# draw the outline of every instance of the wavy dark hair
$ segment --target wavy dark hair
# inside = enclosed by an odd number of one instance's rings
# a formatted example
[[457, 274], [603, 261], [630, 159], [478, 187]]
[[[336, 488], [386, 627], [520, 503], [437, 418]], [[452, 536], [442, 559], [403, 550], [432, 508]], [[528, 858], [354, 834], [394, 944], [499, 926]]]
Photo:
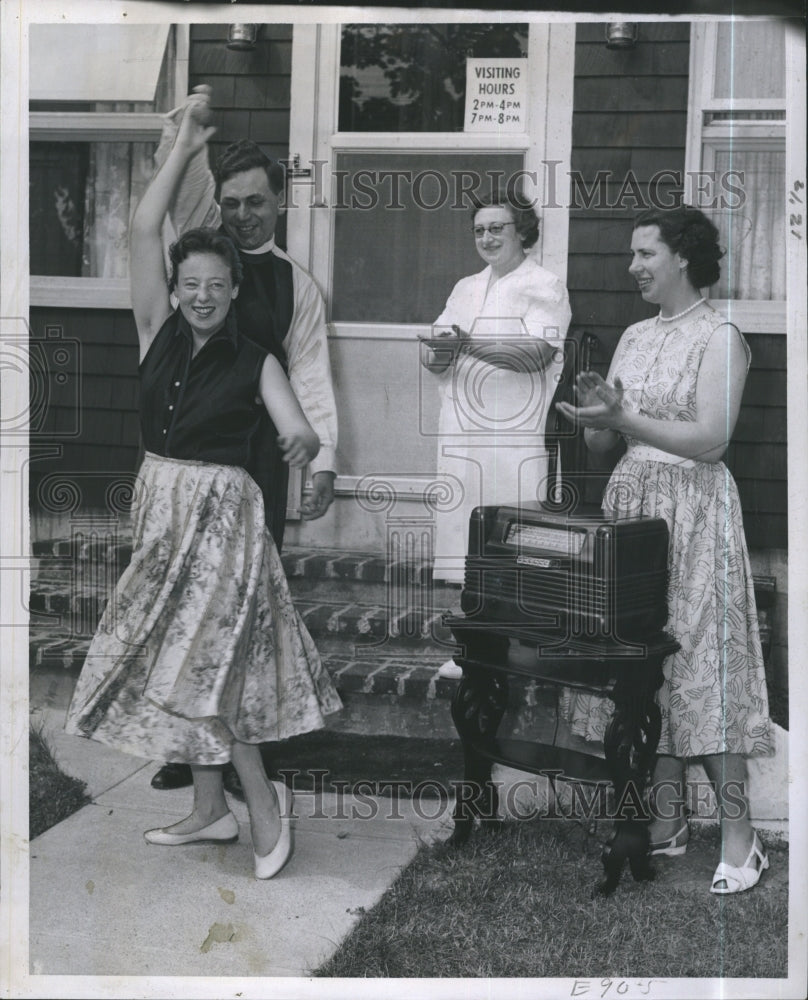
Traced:
[[539, 233], [539, 221], [530, 201], [522, 196], [518, 192], [507, 189], [497, 189], [487, 196], [472, 198], [472, 221], [482, 208], [500, 206], [506, 208], [514, 221], [516, 230], [525, 249], [534, 246], [538, 239]]
[[263, 169], [266, 174], [270, 190], [276, 195], [280, 195], [285, 189], [285, 173], [282, 166], [268, 157], [253, 140], [243, 139], [229, 145], [218, 158], [214, 167], [215, 195], [217, 203], [220, 199], [222, 184], [231, 177], [257, 167]]
[[211, 228], [197, 228], [186, 231], [169, 249], [169, 258], [171, 266], [169, 281], [169, 289], [173, 291], [177, 283], [179, 265], [190, 256], [197, 253], [213, 254], [221, 258], [229, 269], [234, 286], [239, 286], [243, 277], [243, 270], [237, 249], [229, 237], [223, 233]]
[[683, 206], [672, 209], [651, 209], [643, 212], [634, 220], [634, 228], [656, 225], [659, 229], [662, 241], [674, 252], [678, 253], [687, 263], [687, 275], [692, 285], [697, 289], [707, 288], [718, 281], [721, 273], [719, 262], [726, 252], [718, 243], [719, 234], [716, 227], [704, 213], [694, 207]]

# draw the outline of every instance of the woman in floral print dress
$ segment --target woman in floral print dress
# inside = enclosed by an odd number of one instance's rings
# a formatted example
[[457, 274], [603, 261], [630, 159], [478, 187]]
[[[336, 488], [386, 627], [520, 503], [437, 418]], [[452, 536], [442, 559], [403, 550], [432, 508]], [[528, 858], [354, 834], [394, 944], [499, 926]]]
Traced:
[[[300, 408], [277, 358], [239, 334], [231, 307], [242, 272], [237, 251], [226, 235], [205, 228], [186, 232], [170, 249], [172, 273], [166, 284], [160, 229], [186, 160], [181, 156], [203, 147], [212, 131], [194, 111], [185, 115], [175, 148], [144, 194], [130, 229], [132, 300], [140, 347], [141, 431], [146, 451], [133, 510], [133, 555], [101, 620], [73, 695], [66, 729], [141, 756], [191, 764], [194, 782], [193, 813], [173, 826], [145, 832], [148, 843], [172, 846], [201, 842], [230, 842], [238, 837], [238, 825], [223, 796], [222, 765], [231, 760], [239, 775], [249, 810], [256, 878], [270, 878], [281, 869], [291, 854], [290, 794], [284, 785], [267, 780], [257, 745], [323, 727], [323, 716], [340, 708], [340, 699], [292, 602], [278, 553], [266, 528], [262, 493], [245, 470], [264, 406], [274, 421], [286, 460], [299, 467], [315, 457], [320, 443]], [[179, 302], [172, 311], [169, 288]]]
[[[684, 764], [688, 758], [700, 757], [716, 792], [721, 817], [722, 859], [713, 877], [712, 892], [727, 894], [753, 887], [769, 863], [750, 821], [745, 791], [746, 757], [772, 751], [767, 697], [752, 578], [736, 484], [721, 460], [736, 423], [751, 356], [742, 334], [709, 304], [699, 291], [718, 281], [720, 250], [714, 225], [697, 209], [644, 212], [634, 224], [630, 270], [644, 299], [660, 306], [659, 315], [631, 326], [622, 336], [606, 380], [594, 373], [582, 373], [577, 386], [579, 407], [557, 404], [564, 415], [584, 426], [587, 446], [596, 451], [610, 450], [622, 436], [628, 448], [612, 474], [602, 506], [611, 515], [664, 517], [670, 530], [669, 559], [668, 628], [682, 648], [664, 662], [664, 681], [658, 695], [662, 716], [662, 731], [654, 777], [657, 810], [651, 825], [652, 854], [683, 855], [689, 834], [684, 811]], [[604, 699], [566, 691], [564, 709], [574, 732], [592, 739], [602, 739], [610, 708]]]

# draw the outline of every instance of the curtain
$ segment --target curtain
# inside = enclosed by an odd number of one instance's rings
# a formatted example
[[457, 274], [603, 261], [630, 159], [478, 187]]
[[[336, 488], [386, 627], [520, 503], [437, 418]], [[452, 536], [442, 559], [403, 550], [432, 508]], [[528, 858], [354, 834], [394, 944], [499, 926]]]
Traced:
[[128, 237], [129, 225], [136, 206], [152, 173], [154, 143], [98, 142], [90, 144], [90, 159], [85, 190], [85, 200], [82, 259], [82, 277], [127, 278], [129, 273], [129, 256]]
[[743, 173], [744, 204], [740, 209], [718, 214], [714, 219], [727, 253], [721, 263], [722, 274], [715, 297], [725, 299], [784, 300], [786, 296], [785, 210], [785, 152], [776, 150], [716, 151], [715, 168], [719, 177], [729, 170]]
[[785, 96], [784, 23], [775, 21], [733, 21], [717, 24], [714, 97], [720, 100], [733, 100], [737, 105], [713, 113], [713, 120], [734, 123], [736, 139], [715, 147], [714, 169], [718, 177], [726, 177], [731, 170], [735, 185], [743, 191], [743, 203], [729, 210], [712, 213], [728, 252], [722, 263], [722, 276], [716, 292], [719, 298], [762, 300], [785, 300], [785, 156], [782, 139], [756, 138], [746, 127], [750, 121], [768, 120], [784, 124], [784, 111], [758, 105], [756, 101], [781, 102]]
[[[126, 279], [129, 272], [128, 232], [133, 213], [153, 173], [154, 142], [115, 141], [111, 132], [111, 141], [35, 142], [31, 144], [30, 171], [31, 267], [34, 274]], [[176, 68], [176, 46], [174, 32], [159, 26], [155, 37], [165, 47], [161, 64], [152, 60], [148, 89], [156, 96], [150, 101], [93, 101], [88, 110], [101, 113], [164, 112], [174, 103], [174, 83]], [[136, 36], [132, 34], [121, 36], [122, 41]]]

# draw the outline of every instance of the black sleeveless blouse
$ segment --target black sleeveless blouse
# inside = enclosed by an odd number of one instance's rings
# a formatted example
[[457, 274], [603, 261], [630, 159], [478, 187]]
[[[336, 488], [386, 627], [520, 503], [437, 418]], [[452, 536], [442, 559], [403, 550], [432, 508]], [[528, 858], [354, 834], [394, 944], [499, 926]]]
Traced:
[[240, 466], [248, 469], [252, 461], [257, 433], [266, 411], [259, 397], [260, 373], [268, 352], [239, 333], [234, 310], [231, 306], [224, 326], [192, 357], [192, 332], [179, 309], [163, 324], [140, 365], [140, 420], [144, 449], [160, 456]]

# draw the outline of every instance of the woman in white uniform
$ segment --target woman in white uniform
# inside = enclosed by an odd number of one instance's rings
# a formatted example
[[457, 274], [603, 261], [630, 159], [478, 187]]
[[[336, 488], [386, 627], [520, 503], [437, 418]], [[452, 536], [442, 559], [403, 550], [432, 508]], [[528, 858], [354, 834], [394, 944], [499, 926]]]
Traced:
[[[437, 468], [443, 490], [437, 524], [433, 579], [462, 584], [470, 514], [476, 506], [533, 502], [546, 498], [548, 458], [544, 440], [544, 428], [551, 400], [563, 367], [563, 343], [571, 317], [567, 291], [561, 279], [539, 265], [528, 252], [538, 241], [539, 223], [531, 205], [510, 194], [498, 193], [474, 204], [472, 229], [477, 251], [487, 266], [483, 271], [460, 280], [455, 286], [423, 349], [422, 363], [440, 379], [441, 403]], [[452, 676], [451, 666], [445, 664], [444, 675]]]

